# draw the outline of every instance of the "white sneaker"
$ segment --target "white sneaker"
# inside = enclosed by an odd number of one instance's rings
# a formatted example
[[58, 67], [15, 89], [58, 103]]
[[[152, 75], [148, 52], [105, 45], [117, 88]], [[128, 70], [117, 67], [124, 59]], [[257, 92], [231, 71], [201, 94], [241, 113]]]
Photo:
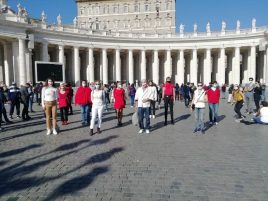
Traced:
[[152, 117], [152, 115], [149, 115], [150, 120]]
[[155, 115], [153, 115], [153, 119], [155, 119]]
[[51, 133], [51, 129], [47, 129], [47, 135], [50, 135]]
[[218, 125], [218, 122], [215, 122], [215, 125]]
[[143, 133], [143, 129], [140, 129], [138, 133], [141, 134]]
[[213, 122], [209, 122], [209, 125], [213, 125]]
[[149, 129], [146, 129], [146, 134], [149, 134], [150, 133]]
[[53, 129], [53, 134], [55, 135], [59, 134], [58, 133], [56, 129]]

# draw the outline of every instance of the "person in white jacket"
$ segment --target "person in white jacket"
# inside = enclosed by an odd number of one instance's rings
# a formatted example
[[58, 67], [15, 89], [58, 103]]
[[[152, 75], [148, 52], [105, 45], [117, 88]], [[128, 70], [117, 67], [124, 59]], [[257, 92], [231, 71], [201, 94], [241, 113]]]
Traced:
[[151, 103], [149, 110], [149, 117], [154, 119], [155, 117], [155, 109], [156, 111], [155, 107], [157, 99], [157, 86], [154, 84], [152, 80], [150, 80], [149, 83], [149, 88], [151, 92], [151, 96], [152, 98], [150, 103]]

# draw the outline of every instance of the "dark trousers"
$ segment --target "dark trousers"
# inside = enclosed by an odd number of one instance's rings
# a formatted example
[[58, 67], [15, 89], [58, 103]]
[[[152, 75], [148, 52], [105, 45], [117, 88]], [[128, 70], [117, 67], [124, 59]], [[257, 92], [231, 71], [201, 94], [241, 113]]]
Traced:
[[0, 117], [0, 121], [2, 121], [2, 115], [7, 123], [8, 122], [11, 120], [8, 119], [6, 110], [4, 104], [3, 104], [1, 108], [2, 108], [2, 111]]
[[235, 113], [236, 112], [238, 116], [238, 118], [242, 118], [242, 115], [240, 111], [243, 106], [243, 100], [241, 101], [236, 102], [234, 109]]
[[149, 115], [155, 115], [155, 109], [156, 101], [151, 101], [151, 105], [149, 109]]
[[73, 104], [69, 103], [67, 109], [68, 107], [68, 111], [70, 111], [70, 114], [73, 114], [73, 110], [72, 105]]
[[26, 102], [28, 103], [24, 103], [23, 104], [22, 117], [22, 119], [26, 119], [29, 118], [28, 111], [29, 104], [28, 104], [29, 101]]
[[189, 95], [185, 95], [184, 99], [185, 103], [185, 106], [188, 107], [190, 102], [190, 96]]
[[10, 111], [10, 116], [12, 116], [14, 112], [14, 108], [16, 107], [16, 112], [19, 117], [20, 113], [20, 102], [18, 101], [13, 101], [11, 102]]
[[60, 111], [61, 121], [68, 121], [68, 107], [69, 106], [60, 108]]
[[256, 108], [256, 112], [258, 112], [260, 108], [260, 101], [258, 100], [254, 100]]
[[168, 108], [169, 106], [170, 110], [171, 122], [172, 122], [174, 121], [173, 116], [173, 106], [174, 102], [173, 101], [172, 96], [165, 96], [164, 98], [165, 114], [165, 123], [167, 122]]

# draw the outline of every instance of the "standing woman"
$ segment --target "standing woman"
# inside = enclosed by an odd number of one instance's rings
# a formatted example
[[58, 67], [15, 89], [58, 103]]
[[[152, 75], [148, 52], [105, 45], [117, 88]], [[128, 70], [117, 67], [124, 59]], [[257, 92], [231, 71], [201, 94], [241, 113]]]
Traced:
[[260, 85], [260, 83], [261, 82], [257, 81], [256, 80], [255, 87], [253, 90], [253, 95], [256, 108], [256, 113], [254, 114], [258, 114], [257, 113], [260, 109], [260, 103], [262, 95], [262, 89]]
[[205, 134], [205, 128], [204, 124], [205, 120], [204, 121], [205, 113], [205, 104], [207, 100], [207, 96], [204, 89], [203, 90], [203, 85], [202, 83], [198, 83], [197, 88], [198, 89], [194, 91], [194, 93], [192, 101], [192, 109], [193, 107], [193, 103], [195, 106], [195, 127], [193, 133], [195, 133], [199, 131], [201, 131], [202, 134]]
[[158, 94], [157, 93], [157, 88], [155, 84], [154, 84], [152, 80], [150, 80], [149, 83], [149, 89], [151, 92], [151, 96], [152, 98], [150, 102], [149, 115], [149, 117], [155, 119], [155, 109], [156, 111], [155, 107], [157, 99]]
[[[48, 135], [50, 135], [52, 130], [53, 131], [54, 136], [55, 135], [59, 134], [58, 133], [56, 129], [57, 128], [57, 124], [56, 120], [57, 116], [57, 99], [58, 91], [54, 84], [54, 80], [50, 78], [48, 78], [45, 83], [45, 85], [42, 89], [42, 106], [45, 111], [46, 115], [47, 134]], [[50, 118], [51, 120], [51, 113], [52, 115], [52, 129], [51, 128], [51, 123]]]
[[243, 106], [245, 98], [243, 92], [240, 90], [239, 85], [235, 85], [234, 88], [232, 95], [233, 96], [233, 100], [235, 103], [234, 111], [237, 113], [237, 121], [241, 121], [241, 120], [246, 117], [242, 115], [240, 110]]
[[122, 89], [122, 85], [119, 81], [117, 84], [117, 87], [113, 90], [114, 106], [114, 107], [116, 111], [118, 123], [117, 125], [120, 126], [122, 126], [123, 110], [125, 107], [125, 92], [123, 88]]
[[131, 108], [133, 108], [134, 107], [135, 99], [136, 90], [134, 84], [131, 84], [129, 88], [129, 95], [131, 102]]
[[95, 125], [95, 121], [98, 114], [98, 122], [97, 133], [100, 134], [101, 132], [100, 128], [101, 128], [102, 119], [103, 109], [104, 109], [105, 97], [104, 90], [102, 90], [101, 85], [99, 81], [98, 80], [95, 84], [95, 88], [92, 92], [91, 94], [92, 106], [92, 115], [90, 127], [90, 134], [91, 136], [94, 134], [93, 131]]
[[68, 105], [69, 99], [68, 95], [69, 97], [68, 91], [66, 91], [66, 87], [65, 83], [61, 83], [60, 86], [58, 94], [58, 103], [60, 110], [61, 119], [62, 125], [67, 125], [68, 123]]

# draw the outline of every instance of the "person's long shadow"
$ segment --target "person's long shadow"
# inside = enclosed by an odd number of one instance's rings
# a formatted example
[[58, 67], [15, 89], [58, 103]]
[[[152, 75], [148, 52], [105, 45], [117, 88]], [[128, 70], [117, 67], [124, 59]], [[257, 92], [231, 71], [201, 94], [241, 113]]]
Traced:
[[12, 150], [0, 153], [0, 158], [4, 158], [19, 154], [23, 152], [27, 151], [31, 149], [39, 148], [40, 147], [44, 145], [42, 144], [33, 144], [25, 147]]
[[242, 123], [246, 125], [253, 125], [257, 123], [253, 122], [244, 120], [241, 120], [240, 123]]
[[41, 130], [37, 130], [22, 134], [15, 135], [6, 137], [5, 138], [1, 138], [0, 141], [1, 142], [17, 138], [25, 136], [30, 135], [36, 134], [45, 130], [45, 129]]
[[[216, 125], [210, 125], [209, 122], [206, 122], [205, 125], [205, 129], [204, 130], [205, 132], [212, 128], [212, 127]], [[218, 116], [218, 123], [219, 123], [227, 117], [224, 115], [220, 115], [222, 116]]]
[[45, 124], [45, 120], [40, 120], [42, 121], [35, 121], [37, 122], [29, 121], [27, 123], [25, 122], [18, 122], [11, 124], [9, 125], [11, 126], [5, 127], [5, 129], [6, 131], [18, 129], [30, 127], [34, 126], [43, 125]]

